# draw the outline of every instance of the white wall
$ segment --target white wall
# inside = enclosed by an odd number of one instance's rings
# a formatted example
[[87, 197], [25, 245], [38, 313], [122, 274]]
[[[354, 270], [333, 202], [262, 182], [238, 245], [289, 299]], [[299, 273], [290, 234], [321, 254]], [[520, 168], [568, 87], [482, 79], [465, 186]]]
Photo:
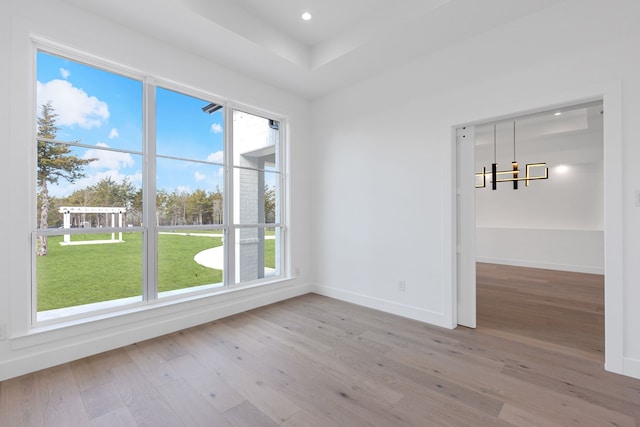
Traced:
[[[4, 243], [0, 245], [0, 354], [7, 355], [10, 351], [9, 342], [5, 339], [8, 333], [8, 328], [10, 315], [10, 302], [8, 292], [9, 283], [8, 279], [10, 262], [9, 264], [10, 245]], [[4, 55], [8, 55], [10, 51], [11, 17], [9, 13], [0, 13], [0, 50]], [[6, 136], [9, 129], [9, 117], [10, 105], [5, 95], [0, 103], [0, 129]], [[5, 94], [9, 94], [10, 82], [10, 70], [8, 66], [4, 66], [0, 68], [0, 93]], [[8, 167], [2, 167], [0, 170], [0, 183], [11, 183], [11, 175]], [[0, 224], [10, 224], [10, 212], [6, 209], [0, 209]], [[10, 185], [2, 184], [2, 196], [7, 198], [7, 194], [10, 190]], [[8, 142], [8, 137], [0, 139], [0, 144], [4, 151]]]
[[604, 231], [536, 228], [509, 228], [477, 227], [476, 232], [476, 261], [487, 263], [565, 271], [594, 274], [604, 274]]
[[[610, 211], [621, 211], [623, 241], [608, 262], [621, 262], [621, 277], [614, 277], [615, 309], [607, 312], [609, 325], [625, 325], [607, 329], [607, 344], [613, 343], [615, 360], [608, 368], [640, 377], [640, 312], [636, 308], [640, 302], [640, 264], [635, 260], [640, 252], [640, 212], [633, 204], [633, 191], [640, 187], [640, 171], [635, 164], [640, 155], [640, 145], [636, 143], [634, 117], [640, 117], [640, 57], [636, 54], [640, 39], [640, 29], [635, 22], [640, 13], [640, 2], [629, 0], [602, 2], [598, 0], [572, 0], [488, 32], [473, 39], [416, 60], [315, 102], [312, 107], [315, 169], [315, 212], [319, 292], [449, 327], [455, 326], [453, 259], [453, 168], [452, 127], [522, 113], [556, 104], [579, 101], [576, 97], [596, 95], [612, 81], [621, 81], [623, 206], [612, 206]], [[398, 292], [397, 280], [406, 280], [406, 292]], [[620, 187], [610, 187], [612, 200]], [[605, 111], [618, 112], [605, 104]]]
[[[483, 262], [599, 274], [604, 274], [604, 220], [603, 133], [601, 104], [567, 111], [559, 117], [552, 111], [540, 116], [516, 119], [517, 157], [523, 171], [525, 163], [546, 162], [549, 169], [549, 180], [531, 181], [528, 187], [520, 181], [518, 190], [512, 190], [512, 183], [499, 183], [497, 190], [493, 191], [488, 181], [486, 188], [476, 189], [476, 260]], [[490, 170], [494, 158], [493, 141], [493, 124], [476, 127], [476, 171], [480, 171], [483, 166]], [[499, 170], [511, 169], [513, 134], [512, 121], [508, 120], [496, 124], [497, 159]]]
[[[0, 332], [5, 332], [0, 337], [0, 380], [204, 322], [278, 300], [308, 292], [313, 273], [310, 245], [310, 193], [309, 102], [250, 79], [209, 62], [157, 42], [152, 39], [55, 0], [16, 0], [3, 3], [0, 19], [0, 52], [6, 66], [0, 67], [0, 133], [4, 135], [0, 142], [5, 162], [0, 170], [2, 207], [0, 215], [4, 235], [0, 247]], [[30, 59], [30, 33], [58, 43], [223, 97], [287, 117], [289, 121], [291, 197], [291, 268], [300, 272], [300, 277], [287, 282], [226, 293], [217, 297], [189, 301], [173, 306], [153, 305], [121, 317], [96, 319], [90, 323], [70, 322], [66, 327], [53, 330], [28, 330], [28, 316], [30, 272], [30, 213], [34, 206], [35, 188], [31, 184], [33, 151], [31, 111], [35, 97], [33, 86], [34, 76]]]

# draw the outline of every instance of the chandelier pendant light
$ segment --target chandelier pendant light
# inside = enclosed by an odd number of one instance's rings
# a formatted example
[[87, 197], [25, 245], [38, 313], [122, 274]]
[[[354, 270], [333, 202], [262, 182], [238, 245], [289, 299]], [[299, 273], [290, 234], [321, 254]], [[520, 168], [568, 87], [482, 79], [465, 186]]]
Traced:
[[[525, 173], [524, 177], [520, 176], [519, 164], [516, 159], [516, 123], [514, 120], [513, 125], [513, 155], [512, 168], [508, 170], [499, 171], [497, 162], [496, 135], [496, 124], [494, 124], [494, 160], [491, 166], [491, 173], [487, 173], [486, 167], [483, 167], [481, 172], [475, 174], [476, 180], [481, 177], [481, 184], [476, 184], [476, 188], [486, 188], [486, 177], [491, 175], [492, 190], [497, 190], [497, 182], [512, 182], [513, 189], [518, 190], [518, 181], [524, 181], [527, 188], [532, 180], [548, 179], [548, 168], [545, 163], [536, 163], [526, 164]], [[539, 175], [533, 175], [534, 172], [543, 169]]]

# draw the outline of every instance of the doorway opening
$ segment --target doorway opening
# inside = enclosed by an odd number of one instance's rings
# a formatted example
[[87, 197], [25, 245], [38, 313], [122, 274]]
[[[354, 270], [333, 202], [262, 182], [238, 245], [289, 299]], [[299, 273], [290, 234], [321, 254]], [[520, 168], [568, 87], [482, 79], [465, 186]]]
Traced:
[[[625, 375], [624, 334], [625, 305], [624, 301], [623, 246], [622, 118], [622, 102], [620, 82], [611, 81], [540, 98], [535, 102], [523, 100], [518, 111], [536, 112], [601, 100], [606, 111], [604, 117], [604, 213], [605, 327], [605, 370]], [[506, 111], [502, 114], [460, 121], [467, 124], [457, 126], [454, 141], [454, 214], [453, 231], [455, 244], [453, 248], [454, 282], [452, 306], [454, 323], [464, 326], [476, 327], [476, 313], [475, 199], [474, 180], [474, 126], [515, 116], [521, 117], [525, 114], [510, 114]]]
[[497, 161], [499, 170], [511, 168], [516, 159], [521, 164], [546, 163], [549, 179], [526, 182], [498, 182], [494, 192], [491, 185], [475, 189], [477, 326], [483, 330], [526, 342], [538, 344], [604, 361], [604, 241], [603, 104], [598, 101], [475, 126], [475, 172], [479, 171]]

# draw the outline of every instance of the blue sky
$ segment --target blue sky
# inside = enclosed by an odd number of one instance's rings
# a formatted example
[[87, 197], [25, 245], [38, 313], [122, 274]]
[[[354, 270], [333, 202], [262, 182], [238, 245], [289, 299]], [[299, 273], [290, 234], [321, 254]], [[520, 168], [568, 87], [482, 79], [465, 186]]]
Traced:
[[[57, 139], [68, 141], [79, 141], [84, 144], [96, 146], [96, 149], [74, 149], [76, 156], [99, 159], [85, 168], [86, 177], [71, 185], [63, 180], [59, 185], [50, 187], [52, 196], [63, 197], [107, 177], [119, 182], [128, 177], [139, 188], [142, 178], [142, 159], [139, 155], [101, 150], [100, 147], [109, 147], [141, 152], [142, 148], [142, 82], [46, 53], [37, 52], [37, 103], [39, 112], [42, 104], [50, 100], [58, 116], [57, 124], [59, 128]], [[210, 115], [200, 109], [210, 102], [158, 87], [156, 95], [157, 123], [157, 154], [222, 163], [223, 137], [223, 121], [222, 110]], [[159, 160], [157, 166], [157, 186], [170, 192], [177, 189], [191, 192], [197, 189], [215, 191], [217, 185], [223, 190], [222, 168], [211, 165], [171, 160]]]

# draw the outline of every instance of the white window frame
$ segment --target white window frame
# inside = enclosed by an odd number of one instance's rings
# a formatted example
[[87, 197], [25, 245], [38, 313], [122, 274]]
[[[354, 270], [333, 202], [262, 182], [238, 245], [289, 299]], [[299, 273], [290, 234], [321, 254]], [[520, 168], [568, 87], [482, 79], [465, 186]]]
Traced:
[[[31, 275], [30, 328], [54, 326], [59, 323], [93, 318], [105, 315], [162, 305], [196, 297], [204, 297], [237, 289], [275, 283], [290, 279], [289, 258], [288, 196], [289, 188], [287, 168], [288, 150], [286, 137], [287, 121], [285, 117], [220, 97], [199, 89], [124, 66], [120, 64], [44, 40], [32, 38], [33, 77], [31, 83], [35, 89], [37, 69], [36, 53], [40, 51], [61, 57], [139, 81], [142, 85], [142, 112], [143, 214], [143, 226], [102, 228], [99, 232], [139, 232], [143, 234], [142, 260], [143, 266], [141, 298], [131, 303], [127, 299], [109, 300], [100, 309], [83, 311], [81, 306], [58, 309], [63, 315], [38, 320], [35, 243], [38, 235], [59, 235], [69, 233], [75, 230], [62, 231], [50, 229], [38, 230], [37, 226], [32, 227], [30, 253]], [[168, 226], [158, 226], [155, 219], [156, 205], [156, 164], [157, 154], [155, 150], [156, 133], [156, 91], [158, 87], [212, 102], [223, 106], [224, 131], [224, 177], [223, 200], [223, 224], [172, 226], [171, 229], [208, 230], [222, 230], [224, 235], [224, 265], [222, 286], [213, 287], [208, 285], [186, 288], [169, 296], [160, 296], [158, 292], [157, 266], [158, 232]], [[235, 109], [280, 123], [278, 157], [279, 171], [279, 222], [274, 224], [234, 224], [233, 155], [233, 113]], [[281, 233], [280, 244], [279, 275], [235, 284], [235, 230], [242, 228], [261, 228], [278, 227]], [[29, 213], [32, 224], [37, 224], [36, 180], [37, 152], [31, 158], [33, 207]], [[33, 99], [31, 112], [32, 124], [36, 122], [39, 107]], [[74, 233], [91, 234], [91, 230], [83, 229]], [[36, 150], [37, 144], [33, 143], [32, 150]], [[178, 159], [188, 161], [192, 159]]]

